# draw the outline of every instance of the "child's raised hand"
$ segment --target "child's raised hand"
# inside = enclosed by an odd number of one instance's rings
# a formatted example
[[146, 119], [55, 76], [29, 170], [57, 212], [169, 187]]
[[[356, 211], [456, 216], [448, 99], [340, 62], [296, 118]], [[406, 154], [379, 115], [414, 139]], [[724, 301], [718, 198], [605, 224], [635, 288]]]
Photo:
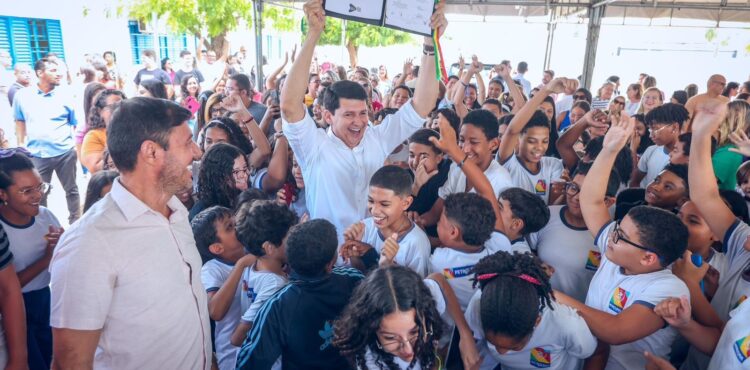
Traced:
[[393, 264], [393, 260], [398, 252], [399, 251], [398, 238], [398, 234], [394, 233], [391, 237], [387, 238], [382, 248], [379, 263], [381, 266]]
[[750, 156], [750, 138], [746, 135], [744, 131], [737, 132], [732, 132], [729, 136], [730, 141], [738, 148], [729, 148], [729, 151], [733, 152], [738, 153], [746, 157]]
[[612, 122], [608, 132], [605, 136], [603, 144], [603, 148], [613, 153], [618, 153], [627, 143], [631, 137], [634, 130], [635, 122], [628, 119], [624, 119], [617, 122]]
[[430, 137], [430, 141], [442, 151], [449, 155], [457, 151], [461, 152], [457, 142], [456, 132], [445, 117], [439, 114], [438, 121], [440, 134], [440, 138]]
[[437, 168], [431, 172], [427, 172], [425, 168], [424, 162], [420, 162], [420, 164], [418, 165], [414, 175], [414, 189], [421, 189], [421, 187], [439, 172]]
[[686, 326], [691, 320], [691, 308], [689, 298], [683, 295], [679, 298], [669, 298], [662, 301], [655, 306], [654, 312], [661, 317], [671, 326], [678, 328]]
[[236, 266], [243, 267], [249, 267], [253, 265], [257, 260], [257, 256], [248, 253], [242, 257], [236, 262]]
[[364, 235], [365, 225], [361, 222], [357, 222], [345, 230], [344, 235], [345, 240], [350, 240], [361, 241]]
[[692, 252], [686, 250], [682, 257], [675, 261], [672, 267], [672, 273], [686, 283], [700, 284], [699, 283], [705, 276], [710, 266], [708, 263], [703, 263], [703, 265], [699, 267], [695, 266], [692, 261]]
[[47, 242], [47, 253], [51, 254], [56, 246], [58, 242], [60, 237], [65, 230], [61, 227], [57, 227], [50, 225], [48, 229], [48, 233], [43, 237]]
[[715, 99], [708, 99], [696, 105], [693, 115], [692, 132], [697, 136], [710, 136], [716, 131], [724, 120], [727, 112], [727, 104], [721, 100]]
[[370, 245], [354, 240], [346, 240], [340, 248], [339, 252], [343, 260], [349, 261], [353, 257], [359, 258], [363, 256], [368, 250], [372, 248]]

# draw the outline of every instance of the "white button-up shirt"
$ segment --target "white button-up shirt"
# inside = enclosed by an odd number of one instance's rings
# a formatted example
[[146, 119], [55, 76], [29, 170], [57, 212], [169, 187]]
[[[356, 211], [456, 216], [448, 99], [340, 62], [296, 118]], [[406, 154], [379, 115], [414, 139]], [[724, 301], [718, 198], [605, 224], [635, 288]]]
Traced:
[[305, 108], [305, 117], [301, 121], [293, 123], [283, 121], [283, 131], [301, 168], [305, 184], [306, 205], [311, 218], [320, 218], [327, 219], [335, 225], [340, 241], [346, 228], [366, 217], [369, 181], [373, 174], [382, 167], [387, 156], [413, 133], [424, 125], [425, 119], [419, 116], [409, 100], [398, 112], [388, 116], [379, 126], [368, 126], [360, 143], [352, 150], [330, 130], [319, 129]]
[[94, 360], [94, 369], [211, 369], [211, 345], [207, 299], [201, 280], [201, 262], [188, 221], [188, 212], [175, 196], [167, 203], [172, 212], [169, 219], [150, 208], [121, 185], [118, 178], [113, 184], [111, 192], [88, 210], [80, 220], [64, 233], [55, 251], [50, 265], [52, 298], [50, 323], [52, 327], [79, 330], [102, 330]]

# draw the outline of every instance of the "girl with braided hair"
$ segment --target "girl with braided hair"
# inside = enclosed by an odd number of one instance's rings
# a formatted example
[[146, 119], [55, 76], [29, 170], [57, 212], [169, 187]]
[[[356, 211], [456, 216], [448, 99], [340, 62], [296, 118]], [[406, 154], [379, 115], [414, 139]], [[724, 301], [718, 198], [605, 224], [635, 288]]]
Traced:
[[484, 357], [481, 369], [493, 369], [499, 364], [505, 369], [534, 369], [538, 368], [561, 369], [575, 369], [580, 367], [582, 360], [594, 353], [597, 343], [585, 322], [574, 310], [556, 302], [551, 285], [539, 259], [531, 254], [509, 253], [501, 251], [481, 259], [474, 267], [474, 284], [480, 287], [471, 300], [466, 311], [466, 319], [475, 336], [480, 354]]
[[439, 368], [440, 362], [437, 355], [438, 341], [444, 331], [444, 323], [440, 316], [446, 313], [456, 321], [460, 331], [466, 335], [467, 342], [461, 344], [463, 364], [472, 364], [466, 361], [478, 361], [479, 357], [475, 350], [468, 326], [463, 318], [456, 298], [446, 281], [439, 276], [433, 276], [423, 280], [417, 273], [406, 267], [395, 265], [375, 270], [356, 288], [350, 302], [334, 325], [334, 336], [333, 343], [357, 370], [414, 370]]

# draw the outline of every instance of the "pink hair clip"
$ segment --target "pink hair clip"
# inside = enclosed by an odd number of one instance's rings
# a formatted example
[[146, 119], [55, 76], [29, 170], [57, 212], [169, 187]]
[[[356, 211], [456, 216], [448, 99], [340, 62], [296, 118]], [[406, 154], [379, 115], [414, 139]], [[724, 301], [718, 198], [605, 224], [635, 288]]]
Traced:
[[488, 280], [494, 278], [498, 276], [498, 274], [496, 273], [489, 273], [485, 274], [482, 274], [477, 276], [477, 280], [480, 281]]
[[541, 284], [537, 279], [527, 274], [522, 274], [515, 276], [517, 277], [528, 282], [538, 286], [542, 285]]

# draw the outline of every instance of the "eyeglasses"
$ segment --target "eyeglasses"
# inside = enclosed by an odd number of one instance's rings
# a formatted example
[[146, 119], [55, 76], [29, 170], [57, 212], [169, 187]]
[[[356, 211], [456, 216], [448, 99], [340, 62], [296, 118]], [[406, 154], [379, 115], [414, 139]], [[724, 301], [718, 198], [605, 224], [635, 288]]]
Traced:
[[242, 177], [246, 177], [249, 175], [250, 171], [248, 167], [244, 167], [244, 168], [232, 171], [232, 175], [236, 178]]
[[567, 195], [572, 197], [580, 193], [581, 189], [580, 186], [573, 182], [567, 182], [565, 185], [565, 190]]
[[625, 103], [624, 101], [616, 100], [615, 99], [614, 103], [619, 105], [623, 105], [624, 107]]
[[620, 241], [624, 242], [639, 249], [650, 252], [655, 254], [661, 258], [661, 256], [657, 252], [650, 248], [641, 245], [627, 239], [622, 235], [622, 230], [620, 227], [620, 221], [616, 222], [612, 231], [610, 234], [611, 241], [616, 244]]
[[586, 95], [582, 94], [577, 94], [573, 96], [574, 100], [584, 100], [586, 99]]
[[[385, 342], [381, 342], [380, 339], [377, 339], [376, 343], [379, 349], [384, 350], [388, 352], [394, 352], [402, 350], [406, 345], [408, 343], [410, 347], [414, 347], [419, 337], [419, 333], [410, 335], [407, 341], [400, 337], [394, 340]], [[427, 332], [428, 336], [432, 334], [431, 332]]]
[[656, 134], [658, 133], [665, 128], [671, 126], [671, 124], [665, 124], [661, 127], [656, 129], [652, 125], [648, 127], [648, 131], [652, 134]]
[[40, 184], [34, 187], [30, 187], [19, 190], [18, 193], [26, 197], [26, 196], [30, 196], [33, 192], [37, 192], [41, 195], [45, 195], [46, 194], [50, 191], [51, 187], [52, 186], [48, 183], [40, 183]]

